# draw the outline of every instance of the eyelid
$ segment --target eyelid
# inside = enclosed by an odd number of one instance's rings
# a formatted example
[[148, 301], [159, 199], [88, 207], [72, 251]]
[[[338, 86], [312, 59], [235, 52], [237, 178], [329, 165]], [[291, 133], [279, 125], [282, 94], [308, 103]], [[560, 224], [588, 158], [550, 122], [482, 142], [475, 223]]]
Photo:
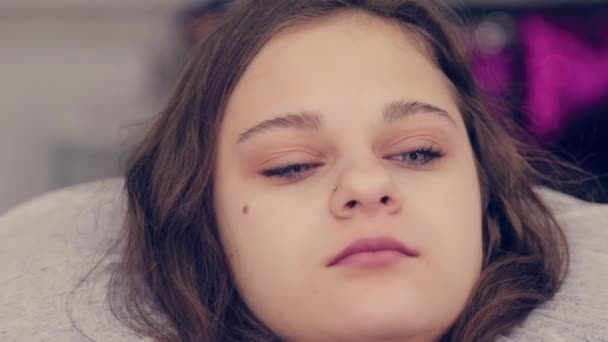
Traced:
[[[280, 167], [282, 165], [294, 164], [301, 163], [315, 163], [319, 161], [323, 156], [319, 153], [317, 153], [307, 149], [283, 149], [285, 150], [278, 151], [266, 156], [263, 160], [258, 163], [258, 167], [269, 168], [269, 164], [276, 164]], [[275, 162], [276, 160], [280, 160], [279, 162]]]
[[438, 150], [442, 150], [439, 143], [437, 143], [435, 139], [431, 139], [428, 135], [424, 135], [426, 136], [405, 137], [399, 140], [392, 142], [387, 145], [386, 151], [382, 153], [383, 157], [392, 156], [422, 147], [426, 147]]
[[379, 137], [380, 147], [383, 149], [399, 144], [403, 142], [412, 140], [419, 141], [427, 141], [437, 143], [441, 142], [446, 143], [453, 141], [455, 137], [455, 133], [453, 129], [447, 129], [445, 124], [440, 125], [436, 123], [427, 122], [415, 124], [410, 122], [401, 125], [398, 123], [391, 127]]

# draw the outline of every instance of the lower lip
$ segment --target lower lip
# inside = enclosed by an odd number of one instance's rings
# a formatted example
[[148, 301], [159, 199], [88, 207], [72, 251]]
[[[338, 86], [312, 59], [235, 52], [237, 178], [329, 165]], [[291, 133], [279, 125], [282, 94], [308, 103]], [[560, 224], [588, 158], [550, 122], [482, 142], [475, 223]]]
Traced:
[[353, 254], [341, 260], [333, 266], [354, 267], [373, 267], [386, 266], [397, 262], [408, 257], [400, 252], [389, 250], [373, 252], [364, 252]]

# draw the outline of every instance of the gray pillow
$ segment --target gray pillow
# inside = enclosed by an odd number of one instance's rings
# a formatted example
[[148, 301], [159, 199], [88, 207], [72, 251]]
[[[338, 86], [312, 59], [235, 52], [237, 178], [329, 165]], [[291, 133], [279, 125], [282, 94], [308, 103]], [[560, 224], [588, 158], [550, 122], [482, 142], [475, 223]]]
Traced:
[[[123, 179], [113, 179], [79, 186], [50, 193], [17, 207], [0, 217], [0, 341], [86, 341], [83, 333], [96, 341], [145, 341], [119, 324], [109, 310], [105, 296], [110, 266], [118, 260], [120, 247], [106, 257], [92, 275], [76, 291], [72, 291], [83, 277], [104, 255], [120, 232], [125, 208], [122, 192]], [[554, 299], [533, 311], [524, 323], [509, 334], [500, 338], [499, 342], [522, 341], [608, 341], [608, 206], [587, 203], [561, 193], [544, 189], [537, 190], [555, 212], [565, 231], [571, 247], [571, 270], [561, 289]], [[81, 331], [75, 329], [68, 311]]]

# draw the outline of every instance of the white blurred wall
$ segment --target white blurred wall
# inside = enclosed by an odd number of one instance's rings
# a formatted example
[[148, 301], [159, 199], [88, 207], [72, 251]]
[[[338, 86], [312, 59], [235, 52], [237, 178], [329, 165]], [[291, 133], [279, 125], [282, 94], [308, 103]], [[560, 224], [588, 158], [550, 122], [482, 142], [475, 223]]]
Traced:
[[141, 129], [132, 125], [156, 114], [163, 99], [155, 87], [155, 68], [174, 45], [172, 16], [184, 0], [0, 0], [0, 214], [19, 203], [39, 194], [63, 186], [120, 174], [120, 164], [129, 144]]

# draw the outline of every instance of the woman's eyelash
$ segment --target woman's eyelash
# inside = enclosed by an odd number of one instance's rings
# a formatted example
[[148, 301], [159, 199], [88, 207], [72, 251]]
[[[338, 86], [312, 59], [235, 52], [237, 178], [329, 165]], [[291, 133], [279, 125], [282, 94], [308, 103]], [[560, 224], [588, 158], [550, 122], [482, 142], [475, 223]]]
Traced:
[[262, 174], [266, 177], [270, 178], [274, 177], [283, 179], [292, 180], [302, 177], [304, 173], [314, 168], [321, 166], [321, 164], [301, 163], [294, 163], [296, 164], [291, 164], [284, 167], [263, 171]]
[[[439, 150], [432, 147], [428, 147], [420, 147], [410, 151], [408, 151], [387, 157], [386, 159], [395, 160], [413, 167], [425, 165], [436, 159], [443, 157], [443, 153]], [[269, 178], [276, 178], [288, 180], [296, 180], [304, 176], [306, 172], [308, 172], [317, 167], [322, 166], [322, 164], [316, 163], [294, 163], [278, 168], [263, 171], [262, 175]]]
[[443, 157], [443, 153], [439, 150], [432, 147], [420, 147], [414, 150], [401, 153], [392, 156], [386, 159], [397, 160], [415, 166], [419, 166], [427, 164], [431, 162], [436, 159]]

